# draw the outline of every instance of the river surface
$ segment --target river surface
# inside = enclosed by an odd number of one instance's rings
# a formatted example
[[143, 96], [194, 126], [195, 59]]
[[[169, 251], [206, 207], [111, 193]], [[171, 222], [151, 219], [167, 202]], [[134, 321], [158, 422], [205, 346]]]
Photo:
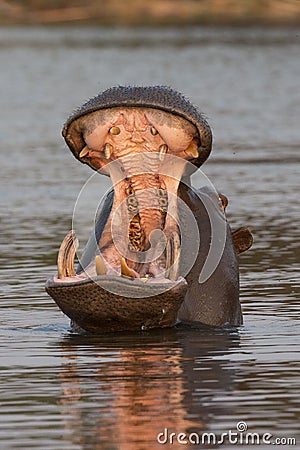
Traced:
[[[0, 449], [92, 450], [177, 448], [211, 448], [216, 440], [219, 448], [269, 448], [268, 443], [278, 444], [276, 448], [300, 448], [299, 424], [300, 420], [299, 194], [300, 142], [300, 29], [204, 29], [138, 30], [87, 28], [76, 29], [2, 28], [0, 32], [1, 135], [0, 236], [1, 329], [0, 352], [1, 378]], [[233, 229], [246, 224], [252, 230], [255, 241], [253, 248], [240, 257], [241, 299], [245, 324], [237, 329], [219, 330], [180, 326], [174, 329], [96, 336], [71, 334], [68, 321], [44, 290], [45, 280], [56, 272], [57, 249], [71, 226], [73, 209], [80, 190], [91, 174], [91, 170], [74, 159], [60, 135], [62, 125], [73, 109], [103, 89], [119, 84], [152, 85], [169, 85], [182, 92], [205, 113], [214, 132], [214, 151], [202, 169], [218, 190], [229, 197], [228, 217]], [[205, 433], [211, 433], [211, 444], [192, 444]], [[257, 433], [259, 444], [247, 443], [246, 433]], [[85, 233], [91, 225], [87, 217], [81, 228]], [[231, 430], [231, 438], [220, 438]]]

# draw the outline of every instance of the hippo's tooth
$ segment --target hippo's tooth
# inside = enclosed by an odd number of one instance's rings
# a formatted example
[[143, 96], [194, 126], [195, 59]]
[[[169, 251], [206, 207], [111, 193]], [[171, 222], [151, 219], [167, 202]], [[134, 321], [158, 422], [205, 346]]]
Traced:
[[164, 160], [164, 156], [167, 152], [168, 150], [168, 146], [166, 144], [162, 144], [159, 148], [159, 151], [158, 156], [160, 161], [163, 161]]
[[70, 277], [75, 276], [74, 263], [75, 254], [78, 246], [78, 239], [76, 238], [74, 230], [71, 230], [66, 236], [63, 241], [60, 247], [57, 263], [58, 267], [58, 278]]
[[124, 257], [122, 257], [121, 260], [121, 274], [127, 277], [134, 278], [138, 278], [138, 276], [136, 272], [132, 269], [129, 268]]
[[152, 135], [157, 135], [158, 134], [158, 130], [154, 127], [152, 126], [150, 129], [150, 131]]
[[85, 156], [89, 153], [90, 150], [88, 146], [85, 146], [81, 151], [79, 154], [79, 158], [81, 158]]
[[97, 275], [105, 275], [107, 272], [107, 270], [103, 259], [101, 255], [96, 255], [95, 260], [95, 266]]
[[109, 134], [116, 135], [120, 134], [120, 128], [116, 126], [112, 126], [114, 127], [111, 127], [109, 131], [111, 133]]
[[198, 158], [199, 156], [198, 150], [197, 149], [193, 142], [192, 142], [189, 147], [185, 150], [185, 153], [189, 156], [193, 157], [194, 158]]
[[180, 247], [180, 239], [178, 233], [172, 231], [170, 238], [167, 242], [166, 247], [166, 277], [173, 281], [175, 281], [178, 279], [179, 271]]
[[106, 159], [110, 159], [112, 152], [113, 148], [111, 144], [107, 143], [106, 143], [103, 150], [105, 158]]

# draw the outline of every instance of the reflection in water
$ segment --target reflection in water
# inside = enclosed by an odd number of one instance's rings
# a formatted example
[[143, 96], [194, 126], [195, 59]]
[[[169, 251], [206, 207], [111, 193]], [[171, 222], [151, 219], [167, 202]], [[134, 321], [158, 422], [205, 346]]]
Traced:
[[[214, 404], [214, 396], [219, 392], [232, 390], [235, 382], [235, 370], [224, 367], [227, 355], [239, 346], [239, 337], [237, 331], [213, 331], [180, 327], [176, 329], [164, 330], [141, 335], [127, 334], [123, 336], [98, 338], [94, 337], [72, 336], [65, 339], [61, 344], [65, 361], [61, 367], [60, 375], [63, 392], [61, 402], [63, 406], [62, 412], [68, 438], [74, 443], [79, 443], [84, 448], [110, 448], [135, 449], [152, 448], [157, 444], [156, 437], [166, 428], [171, 432], [201, 432], [211, 428], [210, 417], [216, 415], [225, 416], [231, 412], [226, 405]], [[222, 355], [223, 360], [213, 359], [218, 355]]]

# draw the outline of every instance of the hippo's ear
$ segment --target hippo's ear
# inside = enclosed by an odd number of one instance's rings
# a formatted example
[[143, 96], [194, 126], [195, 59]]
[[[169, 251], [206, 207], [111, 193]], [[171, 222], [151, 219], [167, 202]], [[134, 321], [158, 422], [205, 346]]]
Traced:
[[249, 229], [245, 227], [242, 227], [231, 233], [235, 249], [237, 253], [238, 254], [242, 253], [250, 249], [253, 243], [253, 238], [252, 234]]

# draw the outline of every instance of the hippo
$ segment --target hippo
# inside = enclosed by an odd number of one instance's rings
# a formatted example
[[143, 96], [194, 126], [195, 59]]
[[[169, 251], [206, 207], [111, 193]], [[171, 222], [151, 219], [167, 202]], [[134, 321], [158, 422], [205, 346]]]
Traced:
[[73, 329], [92, 333], [113, 332], [171, 327], [180, 322], [214, 327], [239, 326], [243, 323], [239, 294], [238, 254], [250, 248], [253, 240], [250, 232], [245, 226], [232, 233], [225, 212], [228, 201], [225, 195], [218, 193], [208, 181], [197, 187], [191, 185], [191, 175], [202, 172], [199, 168], [208, 158], [212, 149], [212, 131], [204, 115], [180, 93], [166, 86], [117, 86], [100, 93], [71, 114], [64, 125], [62, 133], [67, 145], [77, 160], [90, 166], [100, 176], [110, 176], [112, 187], [103, 198], [96, 214], [93, 232], [75, 269], [74, 261], [78, 244], [74, 230], [69, 231], [62, 243], [58, 255], [58, 273], [46, 282], [46, 291], [69, 318]]

